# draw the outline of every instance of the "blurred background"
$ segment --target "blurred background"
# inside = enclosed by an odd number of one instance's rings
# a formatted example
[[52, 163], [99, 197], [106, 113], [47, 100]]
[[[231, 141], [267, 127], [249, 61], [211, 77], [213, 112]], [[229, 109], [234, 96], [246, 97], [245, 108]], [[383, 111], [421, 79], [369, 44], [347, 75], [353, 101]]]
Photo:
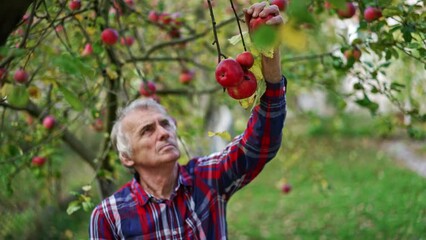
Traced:
[[[90, 214], [94, 207], [132, 177], [121, 164], [109, 141], [109, 135], [117, 110], [131, 100], [142, 97], [151, 97], [163, 104], [176, 119], [183, 164], [192, 157], [219, 151], [235, 136], [244, 130], [252, 108], [265, 89], [260, 72], [260, 53], [270, 54], [271, 42], [281, 41], [282, 70], [288, 81], [287, 99], [288, 113], [280, 152], [256, 179], [229, 200], [228, 213], [229, 239], [423, 239], [426, 231], [426, 45], [426, 22], [425, 1], [327, 0], [270, 1], [280, 7], [285, 23], [282, 28], [261, 30], [252, 40], [247, 35], [242, 10], [256, 1], [187, 1], [181, 2], [126, 0], [21, 0], [12, 2], [0, 1], [0, 202], [0, 239], [87, 239]], [[214, 75], [217, 62], [229, 57], [233, 58], [245, 51], [253, 52], [255, 63], [251, 70], [257, 76], [258, 86], [256, 93], [247, 99], [235, 100], [216, 82]]]

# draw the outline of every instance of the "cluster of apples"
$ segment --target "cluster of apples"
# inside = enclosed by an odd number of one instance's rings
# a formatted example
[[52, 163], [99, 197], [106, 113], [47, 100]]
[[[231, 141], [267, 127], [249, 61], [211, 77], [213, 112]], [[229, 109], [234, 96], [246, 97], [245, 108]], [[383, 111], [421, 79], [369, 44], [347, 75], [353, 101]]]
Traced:
[[180, 38], [181, 34], [180, 28], [183, 24], [183, 18], [181, 13], [179, 12], [170, 13], [162, 12], [158, 12], [154, 10], [151, 10], [148, 15], [148, 20], [151, 22], [156, 24], [162, 28], [166, 29], [168, 33], [168, 35], [172, 38]]
[[216, 80], [222, 87], [226, 89], [229, 96], [233, 98], [238, 100], [247, 98], [251, 96], [256, 92], [257, 86], [257, 80], [254, 74], [249, 70], [254, 64], [254, 57], [250, 52], [246, 51], [236, 56], [238, 57], [234, 59], [230, 58], [223, 60], [216, 66], [215, 75]]
[[[378, 19], [382, 16], [382, 12], [380, 8], [372, 6], [368, 6], [364, 11], [363, 13], [364, 19], [368, 22], [372, 22]], [[353, 2], [346, 2], [346, 5], [344, 9], [338, 9], [336, 10], [337, 14], [340, 18], [351, 18], [355, 15], [356, 11], [356, 7]], [[326, 0], [325, 5], [325, 9], [329, 9], [333, 8], [332, 4]]]

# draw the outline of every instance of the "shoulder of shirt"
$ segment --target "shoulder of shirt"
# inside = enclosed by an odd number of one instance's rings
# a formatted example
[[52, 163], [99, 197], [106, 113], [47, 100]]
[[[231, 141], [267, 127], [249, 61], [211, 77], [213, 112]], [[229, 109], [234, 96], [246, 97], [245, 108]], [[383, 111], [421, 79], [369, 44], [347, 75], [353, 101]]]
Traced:
[[129, 181], [129, 182], [125, 184], [118, 190], [114, 193], [108, 197], [102, 200], [102, 202], [95, 208], [99, 211], [100, 211], [104, 212], [106, 210], [110, 210], [112, 206], [119, 208], [123, 205], [127, 205], [132, 201], [131, 190], [131, 181]]

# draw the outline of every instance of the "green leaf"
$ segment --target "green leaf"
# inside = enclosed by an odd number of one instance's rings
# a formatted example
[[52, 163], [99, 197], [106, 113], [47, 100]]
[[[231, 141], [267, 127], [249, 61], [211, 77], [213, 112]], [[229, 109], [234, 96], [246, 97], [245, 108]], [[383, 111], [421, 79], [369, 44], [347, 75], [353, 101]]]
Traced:
[[77, 211], [81, 208], [80, 204], [81, 203], [77, 200], [70, 202], [66, 211], [68, 215], [70, 215]]
[[77, 111], [82, 111], [84, 108], [84, 106], [76, 94], [69, 90], [65, 87], [63, 86], [59, 86], [59, 89], [64, 96], [65, 100]]
[[391, 87], [390, 85], [391, 90], [394, 90], [400, 92], [402, 88], [403, 89], [405, 88], [405, 86], [406, 85], [402, 84], [396, 82], [391, 83]]
[[8, 102], [12, 105], [16, 107], [22, 107], [26, 106], [29, 101], [29, 95], [27, 91], [26, 86], [22, 85], [18, 85], [14, 86], [10, 85], [7, 85], [8, 89], [6, 90], [8, 94], [7, 97]]
[[278, 31], [279, 30], [275, 27], [270, 26], [266, 25], [261, 25], [254, 33], [253, 31], [252, 37], [253, 43], [256, 48], [260, 50], [273, 48], [273, 47], [277, 41], [279, 36]]
[[332, 5], [333, 6], [339, 9], [344, 9], [346, 6], [346, 0], [329, 0], [328, 3], [329, 1]]
[[83, 62], [82, 62], [80, 58], [74, 57], [68, 54], [64, 54], [54, 58], [53, 59], [54, 64], [58, 66], [60, 70], [64, 72], [65, 73], [76, 76], [83, 76], [87, 75], [91, 76], [94, 72], [94, 70], [88, 65]]

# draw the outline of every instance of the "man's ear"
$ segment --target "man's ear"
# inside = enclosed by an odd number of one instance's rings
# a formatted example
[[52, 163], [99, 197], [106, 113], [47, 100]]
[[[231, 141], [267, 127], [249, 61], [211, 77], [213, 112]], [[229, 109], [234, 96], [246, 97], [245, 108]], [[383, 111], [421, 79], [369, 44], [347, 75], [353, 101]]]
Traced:
[[133, 167], [134, 163], [134, 161], [126, 154], [120, 154], [120, 160], [123, 165], [130, 168], [131, 167]]

